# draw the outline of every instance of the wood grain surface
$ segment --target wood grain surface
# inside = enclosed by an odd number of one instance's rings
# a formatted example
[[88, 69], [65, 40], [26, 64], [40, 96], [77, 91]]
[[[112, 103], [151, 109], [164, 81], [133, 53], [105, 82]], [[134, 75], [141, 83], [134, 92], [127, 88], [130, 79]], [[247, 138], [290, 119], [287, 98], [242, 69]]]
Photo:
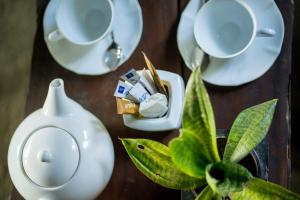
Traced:
[[[173, 131], [157, 133], [144, 132], [126, 128], [123, 124], [122, 117], [116, 114], [116, 104], [112, 95], [120, 75], [132, 68], [140, 69], [145, 66], [141, 51], [145, 52], [157, 68], [170, 71], [182, 75], [187, 80], [190, 72], [184, 65], [177, 49], [176, 33], [180, 15], [188, 0], [139, 0], [143, 13], [144, 28], [142, 38], [138, 47], [130, 59], [115, 72], [101, 76], [80, 76], [66, 70], [58, 65], [51, 56], [43, 40], [42, 19], [43, 13], [48, 1], [44, 0], [37, 1], [38, 9], [38, 29], [36, 35], [32, 60], [31, 78], [26, 110], [27, 115], [42, 106], [46, 96], [49, 82], [53, 79], [59, 77], [64, 79], [67, 94], [98, 117], [106, 126], [112, 138], [115, 150], [116, 160], [112, 178], [107, 187], [98, 199], [109, 200], [136, 200], [180, 199], [180, 191], [170, 190], [154, 184], [138, 171], [129, 158], [117, 137], [148, 138], [167, 143], [170, 139], [178, 135], [178, 131]], [[290, 170], [290, 160], [289, 151], [290, 137], [288, 96], [289, 90], [289, 78], [291, 71], [291, 50], [293, 15], [293, 7], [292, 2], [285, 0], [275, 0], [284, 17], [286, 31], [282, 51], [274, 65], [266, 74], [254, 82], [238, 87], [219, 87], [207, 85], [215, 113], [217, 128], [228, 129], [239, 112], [245, 108], [273, 98], [279, 98], [279, 103], [269, 135], [268, 140], [270, 146], [269, 157], [269, 179], [284, 186], [289, 186]], [[15, 189], [12, 194], [12, 199], [22, 199]]]

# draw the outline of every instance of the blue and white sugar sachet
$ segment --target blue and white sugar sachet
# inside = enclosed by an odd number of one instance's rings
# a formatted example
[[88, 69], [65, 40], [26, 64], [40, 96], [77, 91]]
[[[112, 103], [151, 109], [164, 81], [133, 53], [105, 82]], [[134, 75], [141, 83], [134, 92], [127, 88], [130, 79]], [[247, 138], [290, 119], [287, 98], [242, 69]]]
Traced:
[[[139, 75], [133, 68], [126, 73], [119, 77], [124, 81], [119, 80], [117, 87], [114, 94], [115, 97], [124, 99], [129, 100], [128, 104], [136, 104], [139, 108], [139, 112], [135, 114], [148, 118], [152, 118], [161, 117], [167, 112], [168, 108], [168, 103], [167, 96], [158, 92], [158, 90], [151, 74], [145, 69]], [[120, 114], [126, 114], [126, 105], [118, 104], [116, 106], [125, 106], [119, 109], [125, 112]]]

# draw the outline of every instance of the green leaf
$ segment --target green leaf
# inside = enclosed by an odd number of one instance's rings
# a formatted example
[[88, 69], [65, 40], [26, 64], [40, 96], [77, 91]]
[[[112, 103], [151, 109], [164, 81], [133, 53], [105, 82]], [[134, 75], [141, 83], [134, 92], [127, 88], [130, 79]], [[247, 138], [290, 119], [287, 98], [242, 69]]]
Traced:
[[170, 152], [172, 159], [175, 164], [180, 170], [189, 175], [198, 178], [205, 178], [205, 167], [209, 164], [213, 162], [208, 156], [208, 149], [204, 147], [206, 142], [199, 135], [189, 130], [181, 129], [181, 133], [180, 137], [171, 140], [169, 144]]
[[193, 189], [201, 186], [205, 184], [205, 179], [200, 179], [194, 178], [189, 176], [177, 169], [172, 161], [170, 156], [168, 147], [158, 142], [144, 139], [121, 139], [122, 143], [134, 164], [141, 172], [154, 182], [168, 188], [175, 189]]
[[222, 198], [221, 196], [213, 192], [213, 190], [208, 186], [206, 187], [205, 187], [197, 197], [195, 200], [221, 200]]
[[242, 166], [236, 163], [218, 162], [220, 163], [212, 164], [208, 165], [206, 169], [206, 179], [209, 185], [213, 191], [224, 197], [228, 196], [229, 193], [232, 192], [242, 191], [243, 187], [252, 176], [248, 170]]
[[210, 101], [209, 97], [203, 82], [201, 78], [201, 74], [200, 67], [197, 67], [192, 73], [187, 85], [184, 105], [183, 118], [183, 129], [187, 129], [196, 134], [204, 141], [201, 144], [203, 148], [207, 149], [207, 157], [214, 162], [219, 162], [220, 159], [217, 148], [216, 135], [216, 129], [213, 110]]
[[225, 150], [223, 160], [233, 162], [238, 162], [250, 153], [263, 139], [266, 135], [268, 131], [273, 118], [274, 112], [278, 100], [274, 99], [247, 109], [241, 112], [236, 119], [230, 131]]
[[300, 196], [278, 185], [271, 183], [265, 181], [257, 178], [252, 178], [252, 179], [248, 181], [242, 192], [234, 192], [229, 195], [232, 200], [284, 200], [300, 200]]
[[203, 82], [201, 78], [200, 67], [198, 67], [192, 73], [187, 85], [183, 116], [183, 128], [180, 137], [174, 139], [169, 143], [172, 159], [178, 168], [188, 175], [199, 178], [203, 178], [205, 175], [205, 168], [207, 164], [219, 162], [220, 158], [218, 153], [216, 139], [216, 131], [213, 112], [208, 95]]

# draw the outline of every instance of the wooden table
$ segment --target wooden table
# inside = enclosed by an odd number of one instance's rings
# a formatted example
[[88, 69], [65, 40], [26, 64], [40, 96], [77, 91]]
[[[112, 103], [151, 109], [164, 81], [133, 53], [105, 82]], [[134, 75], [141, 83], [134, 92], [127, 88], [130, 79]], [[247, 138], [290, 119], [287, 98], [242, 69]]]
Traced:
[[[42, 19], [43, 13], [48, 1], [44, 0], [38, 0], [38, 29], [35, 39], [32, 63], [31, 78], [26, 110], [27, 115], [42, 106], [47, 92], [49, 82], [53, 79], [59, 77], [64, 79], [67, 94], [93, 113], [104, 123], [111, 135], [114, 144], [116, 159], [115, 166], [112, 178], [104, 192], [98, 198], [110, 200], [117, 199], [127, 200], [140, 199], [146, 200], [171, 199], [180, 199], [180, 192], [164, 188], [153, 183], [140, 173], [132, 163], [117, 137], [148, 138], [166, 143], [172, 138], [177, 135], [177, 131], [153, 133], [138, 131], [124, 127], [121, 116], [117, 115], [115, 101], [112, 95], [120, 75], [133, 67], [145, 66], [141, 51], [145, 51], [148, 56], [159, 69], [167, 70], [182, 75], [186, 81], [191, 73], [184, 65], [177, 48], [176, 33], [180, 15], [188, 0], [140, 0], [143, 13], [144, 26], [143, 35], [138, 47], [130, 59], [121, 67], [113, 73], [101, 76], [80, 76], [66, 70], [58, 65], [51, 56], [43, 40]], [[289, 81], [291, 70], [291, 51], [293, 16], [293, 3], [289, 0], [275, 0], [284, 17], [286, 32], [282, 52], [272, 68], [263, 76], [254, 82], [238, 87], [218, 87], [207, 85], [215, 113], [217, 128], [229, 129], [238, 112], [245, 108], [276, 97], [280, 100], [268, 138], [269, 146], [269, 179], [284, 186], [288, 187], [290, 178], [290, 151], [289, 94]], [[11, 199], [22, 199], [15, 189]]]

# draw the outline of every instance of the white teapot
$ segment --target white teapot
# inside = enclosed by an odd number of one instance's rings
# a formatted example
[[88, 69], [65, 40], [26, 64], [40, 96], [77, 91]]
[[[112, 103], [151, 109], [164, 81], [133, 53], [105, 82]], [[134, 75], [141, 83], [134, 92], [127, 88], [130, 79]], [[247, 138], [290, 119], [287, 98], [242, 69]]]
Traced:
[[107, 184], [112, 174], [114, 162], [114, 153], [112, 141], [104, 125], [93, 115], [81, 107], [78, 103], [67, 97], [65, 93], [63, 80], [59, 79], [55, 79], [50, 84], [48, 94], [43, 107], [30, 115], [19, 125], [12, 138], [8, 153], [8, 165], [11, 178], [16, 188], [25, 199], [32, 200], [86, 200], [96, 198], [103, 190]]

